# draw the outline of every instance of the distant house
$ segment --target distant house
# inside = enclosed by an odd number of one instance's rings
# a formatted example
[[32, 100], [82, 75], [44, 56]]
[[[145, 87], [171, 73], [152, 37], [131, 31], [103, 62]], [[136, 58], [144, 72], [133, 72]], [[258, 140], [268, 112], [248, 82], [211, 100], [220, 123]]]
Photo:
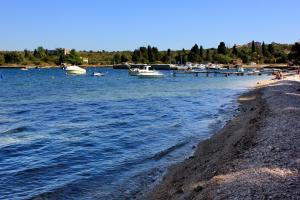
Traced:
[[64, 49], [64, 55], [66, 55], [70, 54], [71, 50], [69, 49], [64, 48], [63, 51]]
[[84, 64], [88, 64], [89, 61], [88, 58], [85, 58], [81, 57], [82, 60]]

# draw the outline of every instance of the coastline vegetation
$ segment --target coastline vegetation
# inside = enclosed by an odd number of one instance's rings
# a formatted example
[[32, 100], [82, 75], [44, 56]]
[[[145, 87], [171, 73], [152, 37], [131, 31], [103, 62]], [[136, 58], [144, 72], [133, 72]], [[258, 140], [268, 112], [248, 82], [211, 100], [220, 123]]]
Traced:
[[184, 49], [180, 50], [174, 50], [168, 49], [165, 51], [161, 51], [156, 47], [146, 46], [148, 47], [141, 47], [132, 51], [115, 51], [111, 52], [103, 51], [76, 51], [74, 48], [66, 53], [66, 50], [62, 48], [58, 48], [54, 50], [50, 50], [39, 47], [31, 51], [26, 49], [23, 51], [0, 51], [0, 65], [27, 65], [44, 66], [59, 65], [62, 63], [67, 63], [79, 65], [85, 64], [82, 59], [87, 57], [89, 65], [108, 65], [124, 63], [128, 62], [133, 63], [162, 63], [183, 64], [187, 62], [198, 63], [209, 62], [221, 64], [247, 64], [253, 62], [260, 64], [287, 63], [300, 64], [300, 43], [290, 44], [283, 44], [273, 43], [267, 44], [253, 41], [244, 45], [235, 45], [229, 48], [224, 42], [220, 42], [217, 48], [212, 48], [204, 49], [203, 47], [196, 44], [189, 50]]

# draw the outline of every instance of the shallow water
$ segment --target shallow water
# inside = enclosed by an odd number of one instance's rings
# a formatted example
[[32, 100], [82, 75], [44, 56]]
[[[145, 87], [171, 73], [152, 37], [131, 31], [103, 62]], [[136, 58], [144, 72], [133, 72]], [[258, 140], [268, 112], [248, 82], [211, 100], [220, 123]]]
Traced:
[[105, 72], [106, 77], [78, 76], [69, 76], [59, 69], [32, 69], [27, 71], [15, 70], [0, 70], [2, 77], [0, 83], [0, 199], [121, 199], [132, 199], [139, 196], [158, 180], [167, 167], [173, 163], [180, 161], [191, 154], [194, 145], [211, 134], [222, 126], [226, 120], [232, 116], [237, 106], [236, 99], [237, 95], [246, 90], [248, 86], [263, 78], [255, 76], [205, 77], [194, 77], [190, 76], [172, 77], [169, 71], [163, 71], [167, 76], [163, 79], [142, 79], [128, 75], [126, 70], [99, 69], [89, 68], [88, 75], [95, 71]]

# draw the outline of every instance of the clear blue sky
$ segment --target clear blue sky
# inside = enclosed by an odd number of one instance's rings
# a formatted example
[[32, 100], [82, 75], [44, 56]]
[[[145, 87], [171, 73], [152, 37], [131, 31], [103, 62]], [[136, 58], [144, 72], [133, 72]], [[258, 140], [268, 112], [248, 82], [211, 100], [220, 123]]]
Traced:
[[246, 43], [253, 40], [269, 42], [292, 43], [300, 39], [300, 0], [47, 0], [0, 0], [0, 9], [1, 28], [0, 33], [0, 50], [14, 50], [33, 49], [40, 45], [51, 50], [57, 47], [74, 48], [80, 50], [132, 50], [140, 46], [149, 44], [160, 49], [176, 49], [189, 48], [196, 43], [202, 45], [206, 48], [211, 47], [216, 47], [220, 41], [224, 41], [229, 46]]

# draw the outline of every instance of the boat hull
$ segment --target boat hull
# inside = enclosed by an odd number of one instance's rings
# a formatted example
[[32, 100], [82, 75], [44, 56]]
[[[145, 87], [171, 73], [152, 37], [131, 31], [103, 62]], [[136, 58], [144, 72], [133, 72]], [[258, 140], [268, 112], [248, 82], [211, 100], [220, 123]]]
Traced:
[[162, 74], [139, 74], [135, 75], [141, 78], [162, 78], [165, 76]]
[[74, 70], [70, 70], [65, 72], [70, 75], [82, 75], [86, 74], [86, 71], [80, 71]]

